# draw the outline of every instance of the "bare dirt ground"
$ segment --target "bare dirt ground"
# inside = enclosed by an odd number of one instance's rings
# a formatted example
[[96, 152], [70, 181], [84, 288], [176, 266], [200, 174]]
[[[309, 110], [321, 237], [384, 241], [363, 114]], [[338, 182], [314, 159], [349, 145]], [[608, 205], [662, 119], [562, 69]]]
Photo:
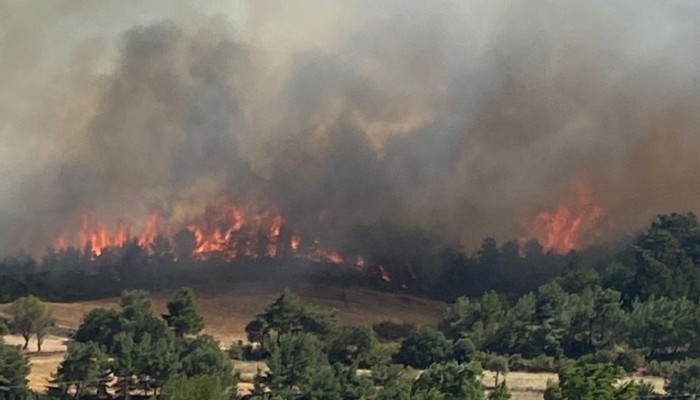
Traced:
[[[364, 289], [343, 289], [325, 286], [299, 285], [291, 288], [306, 301], [335, 310], [339, 320], [344, 324], [369, 324], [386, 320], [424, 325], [436, 323], [444, 311], [446, 304], [400, 294], [383, 293]], [[245, 340], [244, 327], [255, 315], [261, 312], [283, 288], [278, 285], [238, 283], [225, 283], [192, 288], [197, 296], [199, 309], [205, 320], [205, 333], [212, 334], [225, 348], [237, 340]], [[44, 390], [61, 360], [65, 351], [66, 337], [50, 336], [45, 340], [42, 353], [36, 353], [35, 339], [31, 341], [28, 351], [32, 369], [29, 378], [31, 388], [38, 391]], [[548, 381], [556, 381], [556, 374], [511, 372], [505, 377], [512, 394], [512, 400], [541, 400]], [[69, 303], [48, 303], [58, 323], [61, 328], [73, 329], [78, 326], [84, 314], [96, 307], [117, 308], [118, 298]], [[249, 389], [253, 377], [257, 370], [266, 368], [263, 363], [247, 362], [235, 362], [236, 367], [241, 373], [241, 390]], [[152, 292], [154, 308], [157, 313], [165, 313], [167, 302], [175, 291]], [[659, 390], [663, 387], [663, 378], [643, 377]], [[4, 338], [6, 343], [23, 345], [23, 338], [11, 335]], [[488, 371], [484, 374], [484, 383], [491, 386], [494, 381], [494, 374]], [[9, 306], [0, 304], [0, 315], [7, 315]]]
[[[447, 306], [443, 303], [400, 294], [383, 293], [364, 289], [346, 289], [317, 285], [298, 285], [291, 288], [305, 301], [334, 310], [340, 322], [344, 324], [369, 324], [386, 320], [413, 323], [417, 325], [434, 324], [440, 317]], [[279, 294], [283, 287], [279, 285], [238, 283], [226, 283], [224, 284], [212, 284], [201, 287], [192, 287], [197, 296], [199, 310], [205, 321], [205, 333], [210, 334], [227, 346], [236, 340], [245, 339], [244, 329], [247, 323], [258, 314]], [[85, 314], [92, 309], [100, 307], [117, 308], [119, 303], [118, 297], [100, 300], [68, 303], [48, 303], [59, 326], [76, 329]], [[152, 292], [155, 313], [166, 313], [166, 302], [172, 298], [174, 291]], [[9, 305], [0, 303], [0, 315], [7, 315]]]

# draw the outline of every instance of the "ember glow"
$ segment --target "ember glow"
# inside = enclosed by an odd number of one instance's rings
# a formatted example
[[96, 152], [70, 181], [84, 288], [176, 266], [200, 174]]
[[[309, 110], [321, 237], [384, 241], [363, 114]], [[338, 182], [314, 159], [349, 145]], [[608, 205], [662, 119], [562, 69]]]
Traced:
[[388, 272], [383, 266], [379, 266], [378, 268], [379, 274], [380, 279], [385, 282], [390, 282], [391, 280], [390, 276]]
[[[54, 247], [58, 250], [65, 250], [72, 247], [98, 257], [109, 247], [123, 247], [131, 240], [150, 254], [156, 238], [160, 236], [169, 242], [172, 246], [176, 246], [175, 232], [190, 232], [194, 239], [193, 257], [200, 260], [205, 260], [215, 257], [230, 260], [240, 257], [254, 260], [287, 256], [294, 256], [325, 263], [343, 264], [346, 258], [338, 251], [325, 248], [319, 240], [303, 240], [302, 235], [291, 227], [277, 208], [272, 206], [267, 207], [256, 213], [246, 213], [243, 208], [232, 202], [223, 202], [215, 206], [207, 207], [202, 214], [192, 219], [180, 229], [174, 229], [175, 225], [161, 213], [152, 213], [143, 222], [127, 224], [119, 222], [112, 227], [103, 223], [94, 215], [87, 213], [83, 215], [81, 228], [78, 232], [63, 234], [54, 241]], [[356, 261], [353, 265], [359, 268], [364, 268], [366, 262], [360, 257], [351, 257]], [[132, 226], [141, 228], [132, 230]], [[304, 243], [310, 243], [305, 248]]]
[[575, 186], [568, 196], [566, 201], [558, 205], [554, 211], [544, 211], [537, 214], [533, 219], [530, 230], [543, 246], [545, 250], [564, 253], [581, 248], [586, 245], [589, 238], [603, 214], [603, 209], [595, 200], [592, 189], [586, 185], [580, 184]]

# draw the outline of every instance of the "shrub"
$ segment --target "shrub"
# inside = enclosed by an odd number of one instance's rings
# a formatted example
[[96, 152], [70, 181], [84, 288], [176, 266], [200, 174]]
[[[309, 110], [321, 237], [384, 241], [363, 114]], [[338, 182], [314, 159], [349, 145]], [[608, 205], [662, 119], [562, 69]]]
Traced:
[[456, 341], [453, 346], [452, 353], [452, 359], [460, 363], [466, 363], [470, 362], [474, 360], [476, 355], [476, 349], [472, 341], [468, 338], [464, 338]]
[[383, 321], [373, 325], [372, 327], [381, 341], [394, 341], [401, 340], [407, 337], [416, 330], [416, 325], [404, 322], [400, 323], [389, 321]]
[[587, 354], [581, 357], [577, 360], [579, 364], [614, 364], [618, 357], [617, 353], [607, 350], [600, 350], [593, 353]]
[[686, 360], [679, 365], [671, 374], [665, 387], [665, 390], [669, 393], [678, 395], [683, 394], [693, 395], [700, 392], [700, 360]]
[[442, 332], [430, 327], [424, 327], [413, 333], [403, 340], [399, 351], [395, 358], [396, 362], [418, 368], [426, 368], [432, 364], [447, 360], [451, 356], [452, 347], [451, 342], [446, 338]]
[[191, 377], [178, 376], [171, 379], [164, 385], [163, 390], [162, 398], [166, 400], [225, 400], [225, 394], [220, 381], [217, 377], [203, 375], [199, 376]]
[[350, 327], [343, 327], [336, 330], [331, 336], [328, 346], [328, 358], [331, 363], [341, 363], [349, 365], [357, 362], [361, 368], [369, 366], [369, 356], [379, 343], [375, 331], [368, 327], [364, 326], [352, 326]]
[[231, 345], [228, 350], [229, 357], [233, 360], [250, 361], [261, 361], [267, 359], [270, 354], [269, 350], [260, 345], [252, 344], [244, 344], [239, 340]]
[[459, 364], [453, 361], [446, 363], [436, 363], [429, 366], [419, 377], [413, 384], [412, 393], [414, 398], [465, 399], [480, 400], [484, 398], [484, 389], [481, 379], [482, 371], [479, 363]]
[[618, 355], [615, 361], [615, 364], [621, 367], [628, 373], [636, 371], [644, 366], [645, 361], [645, 357], [643, 353], [639, 351], [631, 350], [631, 349], [623, 352]]
[[509, 357], [508, 361], [509, 371], [532, 372], [549, 372], [553, 373], [557, 372], [559, 362], [553, 357], [542, 355], [532, 359], [525, 359], [520, 354], [516, 354]]
[[658, 376], [668, 379], [675, 372], [679, 370], [681, 366], [681, 362], [676, 361], [674, 362], [660, 362], [656, 360], [653, 360], [648, 363], [646, 370], [647, 374], [651, 375]]

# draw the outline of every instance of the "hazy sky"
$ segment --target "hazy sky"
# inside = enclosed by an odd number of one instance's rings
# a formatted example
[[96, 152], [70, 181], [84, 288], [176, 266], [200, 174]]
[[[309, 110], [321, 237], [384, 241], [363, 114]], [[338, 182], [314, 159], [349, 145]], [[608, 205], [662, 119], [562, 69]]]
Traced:
[[620, 236], [642, 226], [657, 212], [700, 210], [699, 110], [700, 68], [700, 3], [692, 1], [241, 1], [40, 1], [0, 0], [0, 252], [42, 249], [59, 233], [78, 225], [81, 212], [100, 214], [109, 225], [118, 219], [141, 220], [154, 208], [182, 222], [224, 196], [253, 204], [274, 203], [301, 226], [340, 235], [346, 227], [383, 218], [443, 231], [472, 247], [483, 237], [520, 238], [532, 234], [530, 223], [539, 212], [554, 212], [563, 202], [576, 209], [578, 188], [584, 185], [604, 211], [589, 241]]

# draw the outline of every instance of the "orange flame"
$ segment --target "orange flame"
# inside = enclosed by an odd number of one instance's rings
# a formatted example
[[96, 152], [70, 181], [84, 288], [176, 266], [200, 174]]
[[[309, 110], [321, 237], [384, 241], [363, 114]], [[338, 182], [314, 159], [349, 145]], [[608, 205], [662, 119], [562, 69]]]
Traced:
[[339, 252], [335, 251], [331, 251], [329, 252], [321, 252], [321, 253], [320, 257], [321, 261], [328, 262], [336, 264], [340, 264], [343, 263], [344, 259], [342, 255]]
[[[82, 218], [82, 228], [79, 237], [79, 245], [81, 249], [88, 247], [92, 254], [99, 256], [106, 247], [115, 246], [123, 246], [129, 236], [128, 229], [119, 223], [114, 234], [110, 234], [105, 226], [99, 223], [92, 215], [84, 214]], [[70, 242], [67, 237], [62, 237], [57, 243], [58, 249], [64, 249], [68, 247], [67, 244]]]
[[579, 184], [575, 186], [565, 203], [560, 204], [554, 212], [545, 211], [537, 214], [533, 219], [530, 230], [540, 242], [547, 251], [555, 251], [561, 253], [565, 253], [582, 247], [604, 212], [601, 206], [597, 204], [594, 198], [592, 189], [588, 186]]
[[[160, 232], [161, 230], [160, 224], [161, 218], [160, 214], [154, 213], [149, 216], [146, 222], [146, 225], [143, 232], [138, 240], [138, 245], [145, 249], [149, 249]], [[126, 235], [123, 240], [121, 243], [126, 242]]]
[[222, 204], [218, 207], [210, 207], [206, 209], [204, 215], [188, 225], [188, 229], [194, 234], [196, 243], [194, 251], [195, 255], [201, 258], [207, 258], [207, 254], [216, 252], [221, 253], [225, 258], [232, 259], [238, 255], [239, 250], [236, 246], [237, 243], [233, 240], [235, 234], [243, 229], [246, 223], [245, 217], [240, 209], [233, 203], [228, 202]]
[[[184, 227], [194, 235], [193, 256], [204, 261], [214, 256], [229, 260], [240, 256], [255, 260], [265, 257], [291, 256], [324, 263], [353, 265], [359, 269], [365, 269], [367, 265], [366, 260], [359, 256], [347, 258], [339, 252], [331, 249], [324, 248], [318, 240], [306, 241], [300, 233], [288, 225], [280, 210], [272, 206], [265, 208], [260, 212], [246, 215], [240, 207], [232, 202], [224, 202], [214, 206], [207, 207], [201, 215], [190, 220]], [[118, 224], [116, 229], [110, 230], [91, 214], [85, 213], [82, 219], [82, 227], [77, 235], [63, 234], [54, 241], [55, 248], [63, 250], [73, 246], [89, 251], [93, 257], [99, 257], [107, 247], [121, 247], [131, 240], [128, 225]], [[135, 244], [149, 253], [154, 252], [153, 245], [157, 237], [161, 236], [174, 245], [174, 231], [166, 216], [161, 213], [151, 213], [139, 226], [143, 226], [140, 235], [133, 238]], [[289, 249], [289, 253], [283, 253], [283, 249]]]
[[294, 233], [291, 238], [290, 243], [290, 247], [293, 252], [297, 252], [299, 249], [301, 242], [301, 238], [298, 233]]

